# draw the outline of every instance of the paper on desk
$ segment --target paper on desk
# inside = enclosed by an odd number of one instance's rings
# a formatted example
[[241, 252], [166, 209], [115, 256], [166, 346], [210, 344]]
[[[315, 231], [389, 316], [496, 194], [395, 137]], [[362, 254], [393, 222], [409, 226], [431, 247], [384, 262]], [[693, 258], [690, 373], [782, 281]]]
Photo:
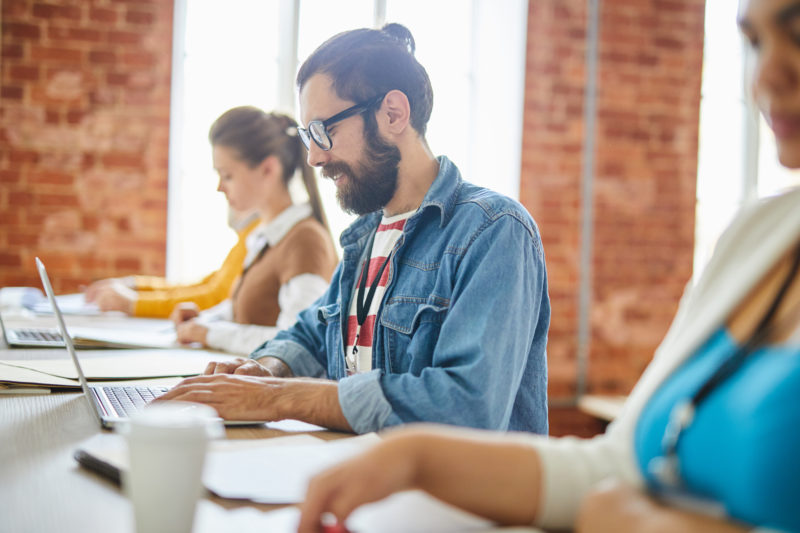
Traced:
[[324, 431], [326, 428], [305, 422], [293, 419], [285, 419], [273, 422], [267, 422], [266, 425], [268, 428], [275, 429], [287, 432], [301, 432]]
[[[116, 351], [93, 351], [91, 357], [80, 357], [80, 363], [86, 378], [90, 380], [106, 380], [185, 376], [197, 375], [203, 372], [208, 362], [235, 358], [235, 356], [202, 350], [182, 349], [128, 350], [123, 353]], [[71, 359], [61, 358], [57, 359], [17, 360], [0, 361], [2, 365], [32, 370], [58, 377], [70, 379], [78, 379], [77, 371]]]
[[299, 520], [299, 511], [295, 508], [288, 508], [266, 512], [250, 507], [245, 507], [229, 510], [205, 499], [198, 502], [193, 529], [194, 533], [296, 533]]
[[[23, 385], [35, 385], [51, 387], [79, 388], [80, 384], [77, 380], [77, 375], [75, 380], [58, 377], [27, 368], [23, 368], [6, 364], [0, 361], [0, 383], [6, 384]], [[19, 363], [19, 361], [14, 361], [14, 363]]]
[[378, 441], [379, 437], [373, 433], [357, 437], [308, 445], [274, 448], [257, 448], [237, 451], [233, 453], [221, 452], [213, 452], [209, 454], [204, 473], [204, 484], [211, 491], [221, 497], [236, 499], [246, 499], [262, 503], [281, 504], [300, 503], [303, 499], [308, 481], [311, 477], [325, 468], [354, 455]]
[[[420, 491], [413, 491], [396, 494], [382, 501], [367, 505], [356, 510], [346, 522], [348, 530], [360, 533], [407, 533], [411, 532], [442, 533], [453, 533], [460, 532], [483, 533], [507, 530], [497, 529], [488, 521], [441, 502]], [[225, 532], [248, 532], [293, 533], [297, 531], [300, 511], [295, 507], [266, 512], [251, 508], [227, 510], [210, 502], [200, 502], [194, 528], [200, 533]], [[527, 528], [515, 528], [514, 531], [534, 533], [538, 530]]]
[[[98, 433], [80, 444], [76, 450], [84, 452], [98, 461], [120, 471], [127, 470], [128, 466], [126, 443], [122, 435], [115, 433]], [[215, 440], [210, 443], [209, 453], [233, 453], [254, 448], [262, 448], [284, 446], [299, 446], [325, 442], [318, 438], [310, 435], [291, 435], [291, 436], [260, 439], [225, 439]]]
[[[101, 312], [96, 304], [86, 302], [83, 293], [74, 293], [72, 294], [63, 294], [55, 297], [60, 310], [64, 314], [87, 315], [99, 315]], [[46, 298], [42, 294], [42, 299], [26, 306], [38, 314], [53, 314], [52, 306]]]
[[176, 333], [174, 329], [166, 331], [162, 330], [155, 330], [100, 327], [75, 327], [69, 326], [68, 331], [71, 337], [76, 341], [84, 343], [90, 342], [102, 344], [147, 348], [174, 348], [180, 346], [177, 341]]

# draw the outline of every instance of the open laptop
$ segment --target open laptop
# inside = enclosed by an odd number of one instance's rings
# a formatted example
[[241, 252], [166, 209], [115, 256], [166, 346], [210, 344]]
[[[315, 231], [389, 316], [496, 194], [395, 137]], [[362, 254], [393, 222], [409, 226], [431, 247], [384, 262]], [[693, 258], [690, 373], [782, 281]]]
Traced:
[[75, 366], [81, 387], [102, 427], [107, 428], [113, 428], [116, 423], [129, 417], [131, 413], [139, 409], [168, 390], [166, 387], [102, 386], [89, 386], [80, 364], [73, 341], [68, 332], [61, 312], [57, 304], [50, 280], [44, 265], [38, 257], [35, 260], [40, 277], [56, 318], [60, 334]]
[[[177, 345], [176, 336], [174, 329], [153, 331], [141, 329], [135, 330], [107, 327], [73, 327], [71, 336], [74, 346], [79, 349], [126, 349], [149, 348], [172, 348]], [[64, 339], [57, 327], [22, 327], [6, 328], [0, 315], [0, 329], [9, 348], [65, 348]]]
[[[102, 428], [110, 429], [120, 422], [127, 420], [130, 414], [142, 408], [151, 401], [166, 392], [169, 388], [163, 387], [131, 386], [90, 386], [85, 377], [72, 338], [68, 332], [61, 312], [55, 299], [54, 292], [44, 265], [37, 256], [36, 261], [37, 268], [47, 296], [57, 320], [58, 328], [65, 342], [66, 348], [75, 366], [81, 388]], [[266, 421], [247, 421], [223, 420], [225, 426], [257, 425]]]
[[63, 339], [57, 328], [32, 328], [24, 327], [6, 328], [0, 314], [0, 329], [7, 345], [11, 348], [57, 348], [65, 346]]

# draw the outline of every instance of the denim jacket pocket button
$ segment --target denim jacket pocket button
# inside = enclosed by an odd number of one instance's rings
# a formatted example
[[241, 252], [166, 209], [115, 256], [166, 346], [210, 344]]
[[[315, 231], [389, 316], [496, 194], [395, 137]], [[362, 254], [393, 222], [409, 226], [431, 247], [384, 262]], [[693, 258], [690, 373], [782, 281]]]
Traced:
[[442, 324], [447, 314], [448, 308], [427, 303], [423, 299], [394, 301], [387, 303], [380, 320], [385, 329], [384, 343], [387, 353], [386, 361], [389, 371], [395, 373], [415, 372], [421, 368], [431, 365], [433, 351], [432, 347], [436, 344]]
[[320, 323], [324, 325], [328, 325], [331, 321], [335, 320], [339, 317], [340, 313], [340, 304], [336, 303], [324, 307], [320, 307], [317, 312], [317, 318]]

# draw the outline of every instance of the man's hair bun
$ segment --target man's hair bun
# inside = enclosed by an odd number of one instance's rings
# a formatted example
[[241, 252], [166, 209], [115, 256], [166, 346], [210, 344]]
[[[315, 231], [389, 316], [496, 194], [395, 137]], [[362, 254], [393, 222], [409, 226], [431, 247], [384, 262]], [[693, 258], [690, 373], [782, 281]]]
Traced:
[[397, 23], [388, 23], [383, 26], [381, 30], [384, 33], [390, 36], [404, 46], [412, 56], [415, 52], [415, 41], [410, 31], [404, 25]]

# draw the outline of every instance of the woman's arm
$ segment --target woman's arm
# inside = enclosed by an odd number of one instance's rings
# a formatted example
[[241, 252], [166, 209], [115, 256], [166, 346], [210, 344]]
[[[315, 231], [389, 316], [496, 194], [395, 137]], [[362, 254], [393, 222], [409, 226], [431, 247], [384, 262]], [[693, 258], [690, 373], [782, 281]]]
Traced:
[[539, 460], [535, 449], [519, 441], [488, 432], [439, 428], [434, 430], [410, 428], [390, 433], [385, 440], [364, 454], [332, 468], [311, 480], [304, 504], [299, 531], [308, 533], [319, 531], [321, 514], [328, 512], [334, 514], [341, 523], [361, 504], [379, 500], [395, 492], [410, 489], [421, 489], [441, 500], [503, 524], [529, 524], [533, 522], [539, 497]]

